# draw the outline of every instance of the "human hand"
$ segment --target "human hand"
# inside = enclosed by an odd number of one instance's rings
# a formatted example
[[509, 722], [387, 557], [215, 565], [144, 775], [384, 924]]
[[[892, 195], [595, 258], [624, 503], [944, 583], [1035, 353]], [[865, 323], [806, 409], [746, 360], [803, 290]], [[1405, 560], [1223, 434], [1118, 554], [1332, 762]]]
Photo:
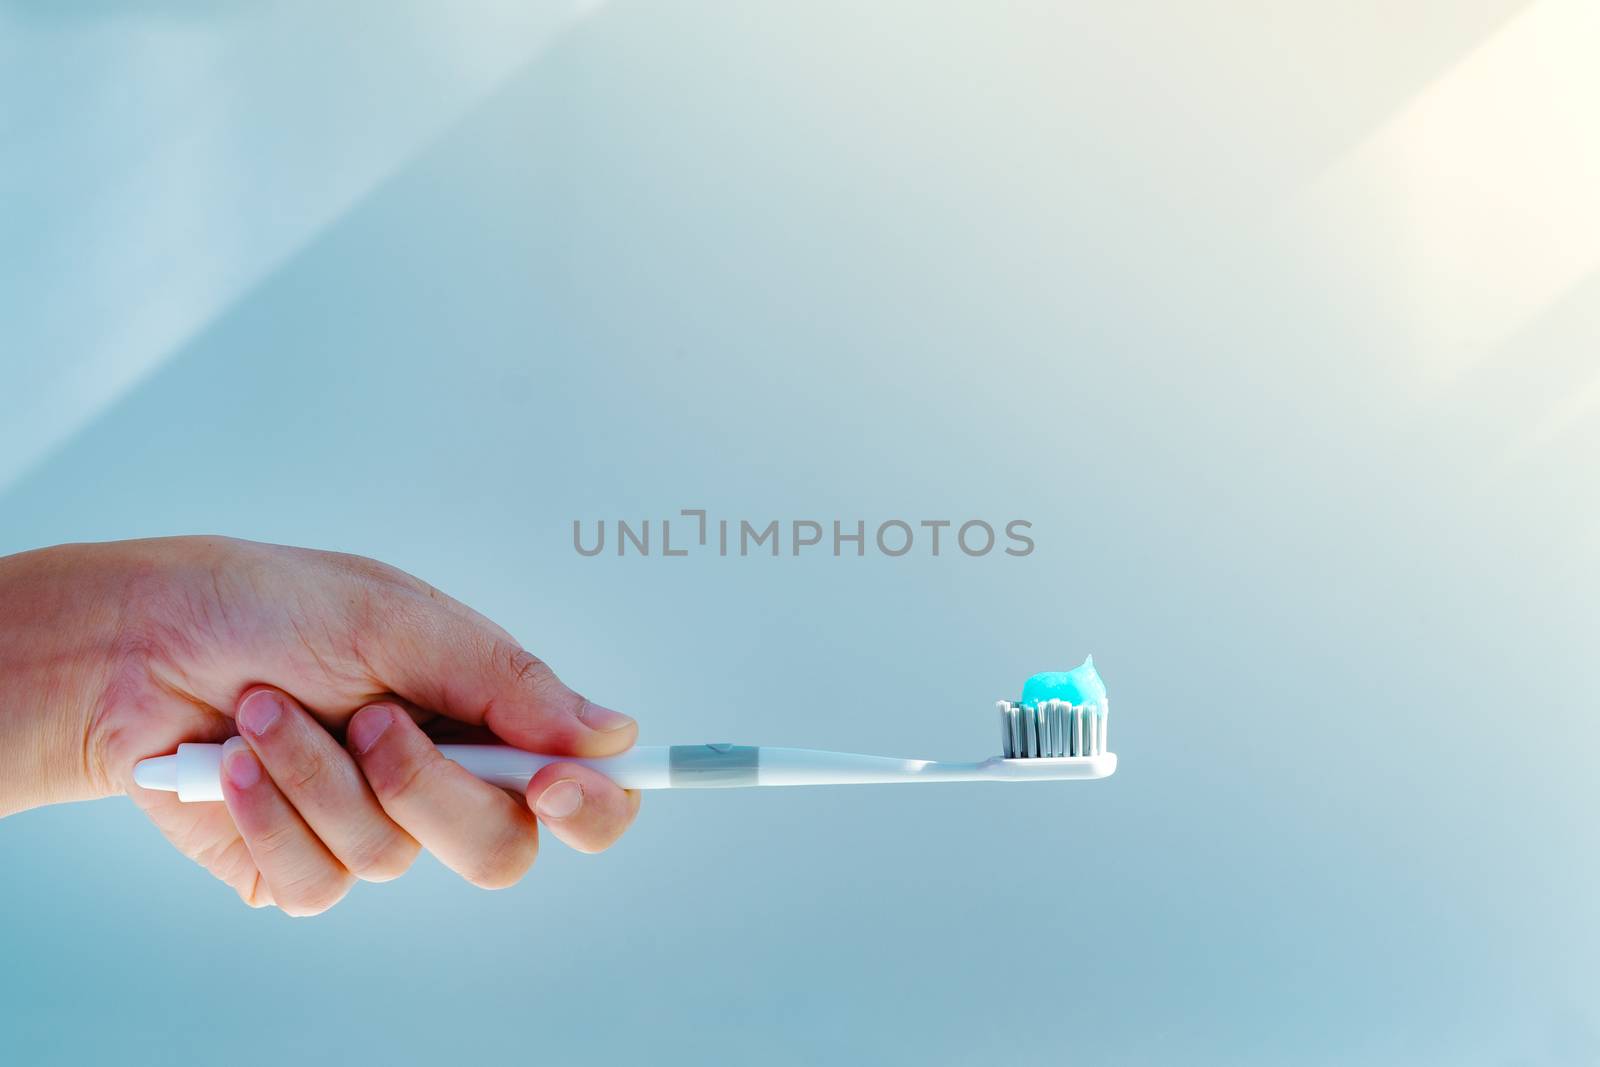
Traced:
[[[434, 741], [502, 743], [557, 756], [602, 757], [626, 750], [636, 739], [634, 720], [581, 698], [499, 627], [428, 585], [389, 566], [359, 557], [208, 536], [55, 547], [0, 560], [0, 676], [7, 680], [0, 716], [0, 815], [44, 803], [128, 793], [175, 846], [235, 889], [252, 907], [274, 904], [292, 915], [317, 914], [342, 898], [357, 878], [382, 882], [403, 873], [422, 846], [475, 885], [496, 889], [517, 882], [535, 859], [538, 823], [583, 852], [607, 848], [638, 812], [639, 796], [580, 764], [558, 762], [541, 769], [520, 798], [476, 778], [439, 754]], [[133, 784], [133, 764], [191, 741], [225, 742], [222, 803], [183, 804], [171, 793], [144, 790]]]

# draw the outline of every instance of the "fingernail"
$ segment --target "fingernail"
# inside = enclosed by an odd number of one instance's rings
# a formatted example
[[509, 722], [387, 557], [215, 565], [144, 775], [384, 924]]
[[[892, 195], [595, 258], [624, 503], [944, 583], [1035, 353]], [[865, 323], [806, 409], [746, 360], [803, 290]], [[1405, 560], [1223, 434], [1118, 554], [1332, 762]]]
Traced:
[[244, 790], [254, 787], [261, 779], [261, 765], [243, 738], [235, 737], [230, 739], [224, 744], [223, 759], [223, 770], [230, 783], [237, 789]]
[[586, 700], [578, 714], [578, 718], [592, 729], [603, 732], [610, 732], [621, 729], [635, 722], [632, 717]]
[[576, 779], [561, 779], [545, 789], [536, 802], [535, 807], [537, 814], [544, 818], [559, 819], [568, 818], [577, 812], [583, 803], [584, 793], [581, 785]]
[[282, 705], [281, 696], [270, 690], [258, 690], [250, 695], [240, 706], [237, 717], [239, 724], [245, 732], [258, 737], [266, 733], [278, 719]]
[[360, 711], [351, 722], [348, 731], [348, 738], [358, 754], [366, 754], [376, 743], [391, 723], [392, 717], [388, 708], [377, 706], [371, 706]]

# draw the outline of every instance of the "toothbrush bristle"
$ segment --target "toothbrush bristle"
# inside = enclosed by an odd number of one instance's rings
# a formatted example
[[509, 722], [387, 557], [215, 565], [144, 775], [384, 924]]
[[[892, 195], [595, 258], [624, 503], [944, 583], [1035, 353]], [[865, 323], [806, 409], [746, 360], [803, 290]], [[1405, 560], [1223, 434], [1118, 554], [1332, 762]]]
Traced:
[[1108, 751], [1108, 701], [1075, 706], [1061, 700], [1043, 701], [1033, 707], [1003, 700], [997, 702], [1001, 721], [1003, 757], [1008, 759], [1086, 757], [1101, 755]]

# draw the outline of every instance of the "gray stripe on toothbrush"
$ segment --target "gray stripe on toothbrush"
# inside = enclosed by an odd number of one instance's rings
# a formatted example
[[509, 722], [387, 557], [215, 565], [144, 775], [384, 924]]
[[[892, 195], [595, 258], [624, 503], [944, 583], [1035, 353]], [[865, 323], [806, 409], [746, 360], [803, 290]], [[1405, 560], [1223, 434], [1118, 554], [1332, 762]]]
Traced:
[[675, 788], [708, 788], [753, 786], [758, 784], [759, 747], [726, 744], [672, 745], [669, 752], [669, 785]]

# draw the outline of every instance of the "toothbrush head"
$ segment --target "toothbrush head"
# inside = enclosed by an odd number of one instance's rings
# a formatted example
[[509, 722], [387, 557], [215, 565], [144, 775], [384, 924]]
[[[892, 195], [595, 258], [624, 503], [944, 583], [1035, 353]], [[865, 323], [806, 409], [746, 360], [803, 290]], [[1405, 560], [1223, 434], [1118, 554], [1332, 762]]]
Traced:
[[1020, 702], [999, 701], [1004, 759], [1020, 759], [1092, 757], [1107, 753], [1108, 702], [1105, 687], [1089, 657], [1079, 667], [1067, 672], [1044, 672], [1027, 679]]
[[1108, 752], [1108, 701], [1102, 700], [1093, 704], [1073, 705], [1061, 700], [1044, 701], [1032, 706], [1002, 700], [997, 702], [1000, 714], [1002, 738], [1002, 756], [1006, 759], [1026, 759], [1100, 756]]

